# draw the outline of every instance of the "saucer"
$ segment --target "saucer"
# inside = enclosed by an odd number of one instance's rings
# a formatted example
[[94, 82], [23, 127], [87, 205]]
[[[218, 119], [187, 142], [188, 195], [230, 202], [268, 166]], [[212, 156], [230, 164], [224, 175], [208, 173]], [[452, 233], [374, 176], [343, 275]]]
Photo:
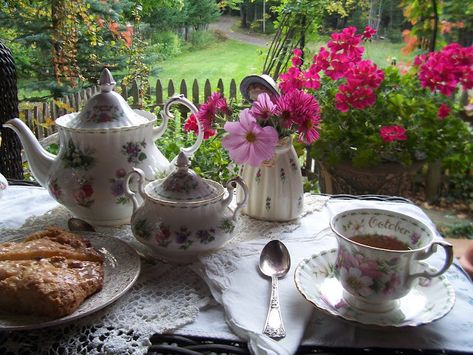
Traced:
[[398, 327], [417, 326], [430, 323], [446, 315], [452, 308], [455, 302], [455, 291], [445, 275], [441, 275], [430, 280], [419, 278], [414, 281], [413, 287], [409, 293], [398, 301], [398, 307], [390, 311], [381, 313], [372, 313], [355, 308], [348, 304], [343, 297], [343, 288], [334, 275], [334, 268], [337, 250], [331, 249], [312, 256], [301, 261], [295, 271], [295, 281], [297, 289], [306, 299], [320, 309], [330, 314], [347, 320], [369, 325]]

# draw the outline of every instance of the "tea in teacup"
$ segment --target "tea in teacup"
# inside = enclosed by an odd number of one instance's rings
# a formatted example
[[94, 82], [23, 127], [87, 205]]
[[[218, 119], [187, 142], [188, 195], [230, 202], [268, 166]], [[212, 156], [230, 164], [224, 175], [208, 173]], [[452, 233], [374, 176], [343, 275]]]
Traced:
[[[397, 306], [397, 300], [407, 294], [411, 289], [414, 280], [419, 277], [430, 278], [438, 276], [445, 272], [451, 264], [453, 259], [452, 245], [443, 241], [434, 241], [435, 233], [433, 228], [412, 217], [392, 211], [380, 209], [356, 209], [339, 213], [332, 217], [330, 224], [332, 230], [336, 236], [338, 244], [337, 258], [335, 266], [335, 275], [344, 289], [344, 298], [350, 305], [364, 311], [375, 312], [388, 312]], [[436, 272], [430, 271], [418, 261], [427, 258], [435, 252], [437, 245], [443, 246], [446, 256], [443, 266]]]
[[380, 235], [374, 234], [372, 235], [357, 235], [350, 238], [351, 240], [361, 244], [369, 246], [383, 249], [394, 250], [407, 250], [411, 249], [408, 244], [401, 241], [394, 237], [390, 236]]

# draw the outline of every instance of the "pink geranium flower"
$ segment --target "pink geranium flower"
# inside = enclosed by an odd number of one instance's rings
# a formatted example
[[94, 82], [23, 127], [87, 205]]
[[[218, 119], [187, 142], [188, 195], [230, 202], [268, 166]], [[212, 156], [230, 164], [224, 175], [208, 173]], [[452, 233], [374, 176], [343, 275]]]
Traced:
[[447, 117], [450, 113], [451, 112], [451, 108], [447, 105], [445, 104], [441, 104], [438, 110], [437, 115], [440, 118], [438, 119], [443, 119]]
[[249, 109], [245, 109], [240, 114], [240, 120], [237, 122], [226, 122], [223, 129], [228, 133], [222, 140], [222, 146], [229, 151], [230, 157], [238, 164], [248, 164], [252, 166], [259, 166], [265, 160], [271, 159], [274, 153], [278, 140], [278, 134], [275, 128], [270, 126], [262, 127], [258, 125], [255, 118], [251, 113]]
[[279, 76], [280, 82], [279, 86], [284, 94], [285, 93], [295, 90], [302, 89], [304, 85], [304, 79], [303, 74], [298, 67], [290, 67], [287, 72]]
[[295, 48], [293, 51], [294, 56], [293, 57], [291, 60], [293, 66], [296, 67], [301, 66], [303, 62], [301, 57], [302, 55], [302, 50]]
[[403, 127], [396, 125], [392, 125], [394, 126], [385, 126], [381, 127], [379, 133], [382, 139], [386, 142], [398, 141], [407, 140], [407, 136], [406, 131]]
[[362, 35], [363, 39], [370, 39], [375, 35], [377, 31], [369, 26], [366, 26], [364, 31]]
[[[184, 127], [184, 131], [189, 132], [193, 132], [196, 136], [198, 133], [198, 128], [197, 119], [195, 115], [193, 114], [192, 113], [186, 121]], [[204, 131], [204, 135], [203, 139], [206, 140], [215, 135], [216, 135], [216, 130], [211, 127], [212, 126], [206, 125], [201, 125], [204, 127], [202, 127]]]
[[432, 92], [437, 91], [446, 96], [451, 96], [457, 88], [458, 84], [462, 85], [463, 89], [467, 90], [473, 88], [473, 47], [463, 47], [456, 43], [448, 45], [438, 52], [433, 52], [416, 59], [415, 62], [419, 67], [419, 79], [422, 86], [431, 90]]

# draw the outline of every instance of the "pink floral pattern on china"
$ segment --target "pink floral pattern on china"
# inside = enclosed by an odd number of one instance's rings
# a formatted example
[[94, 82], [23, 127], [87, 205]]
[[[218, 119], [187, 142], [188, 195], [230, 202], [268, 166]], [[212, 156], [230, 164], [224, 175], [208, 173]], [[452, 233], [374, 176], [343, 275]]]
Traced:
[[341, 279], [346, 280], [345, 286], [350, 293], [366, 297], [376, 293], [388, 295], [392, 294], [399, 287], [402, 273], [399, 268], [400, 258], [394, 257], [388, 260], [378, 259], [374, 261], [361, 254], [342, 246], [339, 251], [339, 255], [336, 264], [335, 272], [338, 272]]
[[112, 105], [94, 105], [91, 110], [86, 112], [85, 115], [88, 121], [99, 123], [109, 122], [111, 121], [120, 119], [124, 117], [124, 112], [117, 107]]

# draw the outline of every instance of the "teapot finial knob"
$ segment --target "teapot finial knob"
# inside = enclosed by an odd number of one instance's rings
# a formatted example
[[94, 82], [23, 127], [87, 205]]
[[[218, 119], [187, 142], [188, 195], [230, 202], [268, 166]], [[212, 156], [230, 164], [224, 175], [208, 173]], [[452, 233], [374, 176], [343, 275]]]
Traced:
[[186, 169], [188, 168], [189, 164], [189, 162], [187, 157], [185, 153], [181, 151], [178, 156], [176, 161], [176, 165], [179, 170]]
[[100, 80], [99, 82], [101, 90], [101, 92], [108, 92], [112, 91], [116, 83], [110, 71], [106, 68], [104, 68], [101, 74]]

